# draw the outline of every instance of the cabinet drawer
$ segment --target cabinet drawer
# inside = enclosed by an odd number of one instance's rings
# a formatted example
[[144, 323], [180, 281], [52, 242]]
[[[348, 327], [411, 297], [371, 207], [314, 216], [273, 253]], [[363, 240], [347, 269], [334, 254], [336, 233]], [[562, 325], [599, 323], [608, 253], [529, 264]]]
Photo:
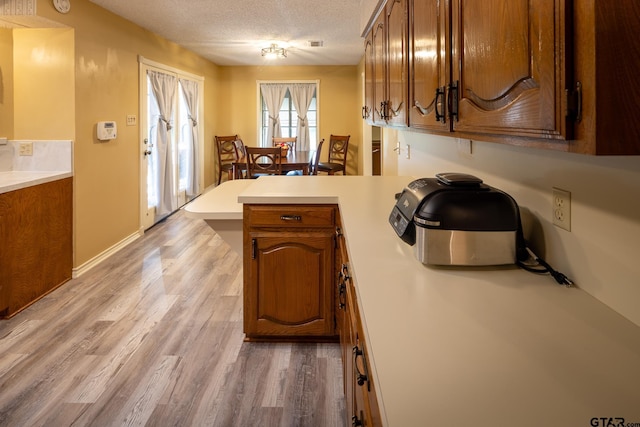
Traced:
[[335, 223], [335, 207], [330, 205], [245, 205], [245, 220], [252, 227], [332, 227]]

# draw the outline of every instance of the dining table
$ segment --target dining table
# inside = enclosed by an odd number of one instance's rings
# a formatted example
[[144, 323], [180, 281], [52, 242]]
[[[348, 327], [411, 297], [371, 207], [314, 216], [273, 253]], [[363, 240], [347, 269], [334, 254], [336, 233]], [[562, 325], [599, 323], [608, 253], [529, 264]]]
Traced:
[[[309, 163], [315, 153], [315, 150], [307, 150], [303, 151], [287, 150], [287, 155], [281, 157], [281, 164], [282, 174], [286, 174], [287, 172], [301, 170], [303, 175], [309, 175]], [[241, 177], [241, 172], [246, 171], [247, 167], [245, 155], [233, 162], [233, 175], [234, 179]]]

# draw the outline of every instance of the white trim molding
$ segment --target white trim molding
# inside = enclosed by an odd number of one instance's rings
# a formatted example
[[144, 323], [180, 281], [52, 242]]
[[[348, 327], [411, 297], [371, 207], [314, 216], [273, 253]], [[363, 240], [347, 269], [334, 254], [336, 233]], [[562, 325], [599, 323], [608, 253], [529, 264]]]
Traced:
[[144, 232], [142, 229], [132, 234], [86, 262], [80, 266], [72, 268], [72, 278], [77, 278], [87, 272], [119, 251], [143, 236]]

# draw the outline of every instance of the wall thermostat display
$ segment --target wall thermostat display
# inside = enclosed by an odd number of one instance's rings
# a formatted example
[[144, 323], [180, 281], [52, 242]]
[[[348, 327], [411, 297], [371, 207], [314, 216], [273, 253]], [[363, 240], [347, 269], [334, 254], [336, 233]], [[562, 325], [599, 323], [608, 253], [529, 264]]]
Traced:
[[115, 121], [102, 121], [97, 123], [97, 136], [98, 140], [102, 141], [106, 141], [111, 140], [116, 138], [117, 134], [117, 126]]

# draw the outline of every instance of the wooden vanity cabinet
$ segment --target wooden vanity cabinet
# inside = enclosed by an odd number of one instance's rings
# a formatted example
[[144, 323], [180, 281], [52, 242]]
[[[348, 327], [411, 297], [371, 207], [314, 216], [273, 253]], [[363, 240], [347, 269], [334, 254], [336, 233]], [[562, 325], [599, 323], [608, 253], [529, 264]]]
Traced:
[[337, 339], [335, 328], [333, 287], [335, 252], [335, 227], [336, 205], [251, 205], [245, 204], [243, 209], [244, 269], [244, 330], [247, 340], [284, 340], [333, 341]]
[[344, 238], [338, 225], [336, 263], [338, 267], [336, 271], [336, 322], [339, 334], [342, 353], [344, 386], [346, 401], [346, 409], [348, 425], [369, 427], [382, 425], [375, 385], [369, 369], [369, 356], [358, 307], [357, 299], [353, 282], [349, 268], [349, 262]]

